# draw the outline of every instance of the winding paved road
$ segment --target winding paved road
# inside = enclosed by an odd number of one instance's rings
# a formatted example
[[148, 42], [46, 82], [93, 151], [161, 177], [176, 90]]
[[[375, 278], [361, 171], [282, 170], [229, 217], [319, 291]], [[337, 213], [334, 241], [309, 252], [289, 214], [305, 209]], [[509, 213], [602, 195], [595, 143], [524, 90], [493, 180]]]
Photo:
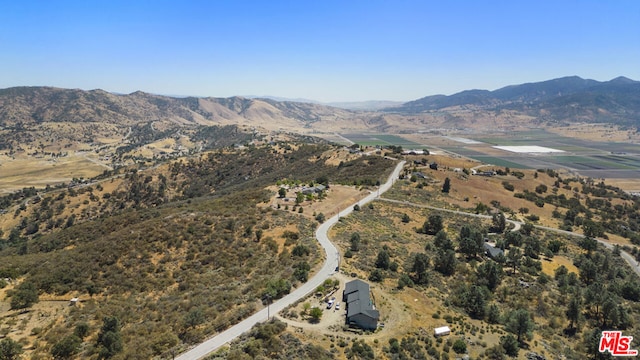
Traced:
[[328, 230], [339, 221], [340, 216], [345, 216], [351, 213], [355, 205], [363, 206], [391, 188], [394, 182], [398, 177], [406, 161], [400, 161], [385, 183], [381, 185], [377, 191], [372, 193], [346, 209], [342, 210], [319, 226], [316, 232], [316, 237], [326, 253], [326, 258], [323, 267], [310, 280], [287, 295], [271, 304], [268, 308], [262, 309], [246, 319], [224, 331], [212, 337], [188, 351], [175, 358], [179, 360], [195, 360], [200, 359], [213, 352], [249, 330], [257, 323], [268, 320], [269, 314], [275, 314], [311, 293], [334, 273], [339, 264], [339, 253], [337, 249], [330, 241], [328, 237]]
[[[381, 185], [379, 189], [346, 209], [342, 210], [319, 226], [316, 232], [316, 237], [326, 254], [326, 259], [322, 268], [306, 283], [297, 288], [292, 292], [272, 304], [267, 308], [262, 309], [246, 319], [200, 344], [175, 358], [179, 360], [198, 360], [213, 352], [248, 331], [257, 323], [268, 320], [270, 314], [275, 314], [311, 293], [334, 273], [339, 264], [340, 255], [337, 249], [328, 238], [328, 232], [331, 227], [338, 222], [341, 216], [345, 216], [351, 213], [355, 205], [363, 206], [372, 201], [391, 188], [403, 168], [405, 161], [400, 161], [385, 183]], [[435, 207], [427, 205], [413, 203], [406, 201], [387, 199], [379, 199], [384, 201], [425, 208], [480, 218], [491, 218], [491, 216]], [[621, 251], [621, 255], [629, 264], [640, 277], [640, 267], [635, 259], [628, 253]], [[580, 237], [584, 236], [580, 234], [542, 226], [535, 226], [536, 228]], [[508, 222], [514, 225], [513, 232], [521, 228], [522, 222], [507, 219]], [[596, 239], [606, 247], [610, 249], [614, 247], [611, 243], [601, 239]]]

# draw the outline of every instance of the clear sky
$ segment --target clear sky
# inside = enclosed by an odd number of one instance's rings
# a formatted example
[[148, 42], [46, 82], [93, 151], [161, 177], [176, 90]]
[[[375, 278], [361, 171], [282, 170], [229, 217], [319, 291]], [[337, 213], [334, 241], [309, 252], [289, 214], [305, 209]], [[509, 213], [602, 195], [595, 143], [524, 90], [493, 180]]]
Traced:
[[622, 75], [640, 81], [640, 1], [636, 0], [434, 1], [323, 0], [319, 1], [254, 1], [210, 0], [196, 1], [88, 0], [74, 1], [0, 0], [0, 88], [19, 86], [49, 86], [86, 89], [100, 88], [111, 92], [128, 93], [138, 90], [160, 94], [226, 97], [236, 95], [266, 95], [327, 101], [410, 100], [433, 94], [449, 94], [468, 89], [495, 89], [512, 84], [541, 81], [571, 75], [603, 81]]

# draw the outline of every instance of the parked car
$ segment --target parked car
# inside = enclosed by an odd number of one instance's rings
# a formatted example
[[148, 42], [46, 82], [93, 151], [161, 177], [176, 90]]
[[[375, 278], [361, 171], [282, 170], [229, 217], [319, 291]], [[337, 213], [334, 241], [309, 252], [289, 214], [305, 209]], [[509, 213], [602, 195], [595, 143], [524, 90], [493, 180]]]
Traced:
[[338, 301], [335, 306], [335, 310], [340, 310], [340, 304]]
[[334, 301], [333, 300], [329, 300], [327, 303], [327, 309], [331, 309], [333, 305]]

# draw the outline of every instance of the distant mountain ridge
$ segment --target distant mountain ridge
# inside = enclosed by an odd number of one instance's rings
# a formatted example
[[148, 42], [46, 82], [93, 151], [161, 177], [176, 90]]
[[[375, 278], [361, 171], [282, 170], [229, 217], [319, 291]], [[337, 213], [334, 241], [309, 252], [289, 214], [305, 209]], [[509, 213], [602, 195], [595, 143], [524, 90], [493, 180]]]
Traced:
[[401, 106], [385, 108], [384, 111], [408, 114], [414, 114], [460, 107], [469, 107], [486, 110], [513, 110], [542, 119], [553, 121], [604, 121], [637, 126], [640, 122], [640, 82], [622, 76], [605, 82], [581, 78], [577, 76], [571, 76], [540, 82], [507, 86], [493, 91], [483, 90], [467, 90], [449, 96], [443, 95], [429, 96], [405, 103]]
[[325, 105], [338, 108], [357, 111], [375, 111], [390, 107], [402, 105], [403, 101], [379, 100], [357, 101], [325, 102], [302, 98], [289, 98], [274, 96], [258, 96], [251, 95], [243, 97], [253, 99], [268, 99], [280, 102], [293, 102], [317, 104]]
[[137, 123], [153, 121], [169, 121], [185, 125], [219, 125], [234, 124], [263, 125], [267, 128], [298, 127], [328, 118], [332, 120], [352, 117], [353, 113], [349, 111], [317, 104], [238, 97], [222, 98], [171, 97], [151, 94], [139, 91], [124, 95], [115, 94], [100, 90], [91, 90], [65, 89], [49, 87], [16, 87], [0, 90], [0, 126], [13, 126], [18, 123], [25, 125], [46, 122], [98, 122], [129, 126]]
[[[435, 95], [379, 109], [386, 102], [342, 103], [337, 107], [324, 104], [292, 101], [279, 101], [267, 98], [249, 98], [237, 96], [228, 98], [200, 97], [173, 97], [151, 94], [139, 91], [129, 94], [116, 94], [100, 90], [65, 89], [49, 87], [19, 87], [0, 89], [0, 127], [14, 131], [44, 123], [111, 124], [126, 131], [131, 126], [150, 123], [163, 124], [160, 128], [223, 125], [239, 125], [304, 133], [331, 133], [344, 131], [409, 132], [443, 128], [471, 128], [484, 129], [529, 126], [534, 122], [537, 126], [600, 122], [640, 128], [640, 82], [622, 77], [603, 82], [571, 76], [540, 82], [507, 86], [493, 91], [483, 90], [468, 90], [452, 95]], [[9, 140], [12, 133], [0, 134]]]

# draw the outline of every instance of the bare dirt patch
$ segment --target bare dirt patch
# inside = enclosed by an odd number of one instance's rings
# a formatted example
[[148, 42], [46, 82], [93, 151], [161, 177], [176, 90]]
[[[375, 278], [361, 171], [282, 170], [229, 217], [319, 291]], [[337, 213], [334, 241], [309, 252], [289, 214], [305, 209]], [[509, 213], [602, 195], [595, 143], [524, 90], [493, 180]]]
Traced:
[[544, 259], [542, 262], [542, 272], [549, 276], [553, 277], [555, 273], [555, 270], [561, 266], [565, 266], [569, 272], [573, 272], [577, 274], [580, 272], [578, 270], [571, 259], [565, 256], [558, 255], [553, 257], [553, 259], [549, 260]]
[[296, 193], [302, 190], [302, 187], [289, 188], [285, 197], [282, 198], [278, 196], [279, 187], [275, 185], [267, 188], [274, 194], [267, 206], [299, 212], [299, 208], [302, 208], [302, 215], [311, 218], [320, 213], [324, 214], [326, 218], [336, 215], [341, 210], [369, 195], [371, 190], [363, 189], [359, 189], [353, 186], [337, 185], [331, 185], [326, 191], [325, 197], [321, 199], [305, 200], [296, 206]]

